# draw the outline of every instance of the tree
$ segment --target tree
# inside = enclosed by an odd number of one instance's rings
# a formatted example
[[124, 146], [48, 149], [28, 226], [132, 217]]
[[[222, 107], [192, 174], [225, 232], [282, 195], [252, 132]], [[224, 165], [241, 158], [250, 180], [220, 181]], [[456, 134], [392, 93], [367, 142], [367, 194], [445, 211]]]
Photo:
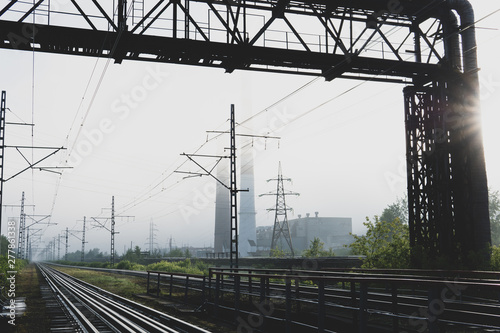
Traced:
[[7, 238], [5, 235], [1, 235], [0, 238], [0, 255], [7, 255], [8, 251], [8, 245], [9, 243]]
[[134, 253], [137, 257], [138, 258], [142, 257], [141, 256], [141, 248], [139, 246], [135, 246], [134, 251]]
[[398, 217], [403, 224], [408, 224], [408, 200], [406, 195], [402, 198], [397, 198], [396, 202], [387, 206], [383, 211], [379, 218], [381, 221], [390, 222], [394, 221]]
[[173, 249], [173, 250], [169, 252], [167, 256], [170, 257], [184, 257], [184, 252], [180, 249], [177, 248]]
[[491, 232], [491, 236], [492, 246], [496, 246], [500, 245], [500, 196], [499, 191], [494, 191], [490, 189], [488, 190], [489, 197], [489, 212]]
[[287, 256], [287, 253], [282, 249], [278, 248], [278, 246], [277, 246], [273, 249], [271, 249], [270, 253], [270, 257], [279, 258], [283, 258]]
[[331, 249], [327, 251], [323, 249], [324, 243], [317, 237], [314, 238], [314, 239], [310, 241], [310, 247], [307, 249], [303, 251], [302, 255], [306, 257], [325, 257], [334, 256], [332, 249]]
[[363, 223], [367, 229], [366, 235], [362, 236], [353, 235], [355, 241], [348, 246], [352, 249], [353, 254], [361, 255], [365, 256], [362, 267], [367, 268], [408, 268], [410, 263], [409, 229], [407, 225], [397, 218], [389, 222], [381, 220], [375, 215], [373, 223], [367, 216], [366, 221]]
[[103, 253], [97, 248], [95, 248], [93, 249], [88, 251], [86, 255], [85, 254], [85, 259], [86, 261], [90, 261], [94, 259], [100, 259], [104, 257]]
[[137, 255], [132, 249], [128, 249], [126, 253], [124, 255], [122, 259], [123, 260], [131, 262], [137, 262], [140, 257], [138, 256]]

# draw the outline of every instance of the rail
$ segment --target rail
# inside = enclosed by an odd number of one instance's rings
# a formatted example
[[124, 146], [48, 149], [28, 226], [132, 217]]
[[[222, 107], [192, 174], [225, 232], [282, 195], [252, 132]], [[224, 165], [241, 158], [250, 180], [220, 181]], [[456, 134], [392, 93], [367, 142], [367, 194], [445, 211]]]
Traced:
[[[423, 329], [433, 332], [440, 332], [440, 327], [455, 326], [465, 329], [488, 330], [500, 330], [500, 283], [496, 272], [470, 272], [469, 276], [465, 276], [466, 271], [419, 271], [423, 275], [409, 274], [415, 271], [393, 271], [381, 270], [367, 275], [361, 270], [354, 272], [344, 270], [334, 271], [283, 270], [271, 269], [236, 269], [210, 268], [208, 277], [197, 275], [148, 271], [148, 292], [160, 297], [171, 297], [175, 294], [184, 301], [202, 305], [212, 316], [228, 320], [239, 327], [264, 332], [285, 328], [285, 332], [302, 331], [331, 332], [330, 327], [345, 327], [344, 331], [356, 330], [362, 332], [373, 332], [375, 326], [384, 326], [394, 332], [416, 332]], [[480, 274], [488, 279], [479, 279]]]
[[[92, 332], [108, 331], [119, 332], [179, 332], [208, 333], [208, 331], [179, 319], [137, 303], [89, 284], [42, 264], [38, 264], [39, 269], [50, 284], [58, 288], [55, 292], [68, 300], [65, 304], [72, 309], [76, 309], [73, 316], [80, 327]], [[83, 320], [87, 326], [82, 325]]]

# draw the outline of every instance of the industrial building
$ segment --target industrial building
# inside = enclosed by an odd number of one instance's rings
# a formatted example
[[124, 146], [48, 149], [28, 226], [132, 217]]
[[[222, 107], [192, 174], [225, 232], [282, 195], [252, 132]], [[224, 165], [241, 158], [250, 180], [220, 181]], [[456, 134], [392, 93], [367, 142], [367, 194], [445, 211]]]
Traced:
[[[288, 220], [293, 247], [296, 255], [300, 255], [303, 250], [309, 248], [311, 242], [316, 237], [320, 239], [324, 244], [324, 250], [332, 249], [334, 250], [344, 248], [344, 245], [350, 245], [353, 241], [353, 236], [349, 234], [352, 232], [352, 218], [344, 217], [320, 217], [318, 211], [312, 217], [308, 212], [304, 218], [299, 214], [297, 219]], [[268, 253], [270, 249], [273, 232], [273, 226], [261, 226], [257, 228], [257, 246], [258, 252]]]

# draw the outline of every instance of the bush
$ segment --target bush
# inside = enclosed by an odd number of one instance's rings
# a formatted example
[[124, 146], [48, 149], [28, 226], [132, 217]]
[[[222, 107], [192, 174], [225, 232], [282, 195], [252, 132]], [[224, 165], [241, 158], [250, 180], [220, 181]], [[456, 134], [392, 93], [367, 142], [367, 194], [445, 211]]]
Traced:
[[8, 256], [6, 255], [0, 255], [0, 286], [6, 286], [7, 284], [7, 271], [17, 271], [18, 273], [26, 266], [28, 262], [27, 260], [17, 259], [15, 260], [15, 264], [13, 268], [9, 266], [13, 263], [8, 261]]
[[179, 262], [174, 263], [174, 262], [163, 261], [156, 263], [151, 264], [146, 266], [146, 269], [149, 270], [161, 271], [173, 273], [195, 274], [198, 275], [208, 275], [208, 266], [201, 262], [196, 260], [192, 261], [189, 258]]
[[117, 269], [121, 269], [130, 270], [131, 268], [131, 262], [127, 260], [122, 260], [124, 261], [120, 261], [116, 266]]
[[495, 271], [500, 271], [500, 246], [494, 246], [492, 247], [491, 260], [491, 269]]
[[365, 256], [362, 267], [367, 268], [408, 268], [410, 263], [409, 230], [407, 225], [403, 223], [397, 218], [390, 222], [380, 220], [376, 215], [374, 223], [367, 218], [364, 224], [367, 228], [367, 233], [363, 236], [353, 235], [355, 241], [349, 245], [353, 253]]

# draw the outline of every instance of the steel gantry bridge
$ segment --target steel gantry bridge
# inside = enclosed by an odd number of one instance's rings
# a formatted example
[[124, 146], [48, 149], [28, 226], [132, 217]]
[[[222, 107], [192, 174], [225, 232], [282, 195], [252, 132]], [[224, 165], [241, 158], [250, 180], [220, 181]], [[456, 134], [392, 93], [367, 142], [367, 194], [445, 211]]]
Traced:
[[478, 71], [473, 10], [467, 0], [220, 0], [116, 0], [112, 1], [72, 0], [62, 4], [55, 0], [12, 1], [0, 1], [0, 48], [18, 50], [110, 58], [119, 64], [124, 60], [135, 60], [214, 67], [221, 68], [230, 73], [236, 70], [248, 70], [318, 76], [322, 76], [328, 81], [339, 78], [402, 83], [406, 86], [404, 91], [410, 237], [411, 245], [433, 255], [443, 255], [457, 258], [470, 252], [483, 250], [490, 241], [487, 186], [478, 101]]

